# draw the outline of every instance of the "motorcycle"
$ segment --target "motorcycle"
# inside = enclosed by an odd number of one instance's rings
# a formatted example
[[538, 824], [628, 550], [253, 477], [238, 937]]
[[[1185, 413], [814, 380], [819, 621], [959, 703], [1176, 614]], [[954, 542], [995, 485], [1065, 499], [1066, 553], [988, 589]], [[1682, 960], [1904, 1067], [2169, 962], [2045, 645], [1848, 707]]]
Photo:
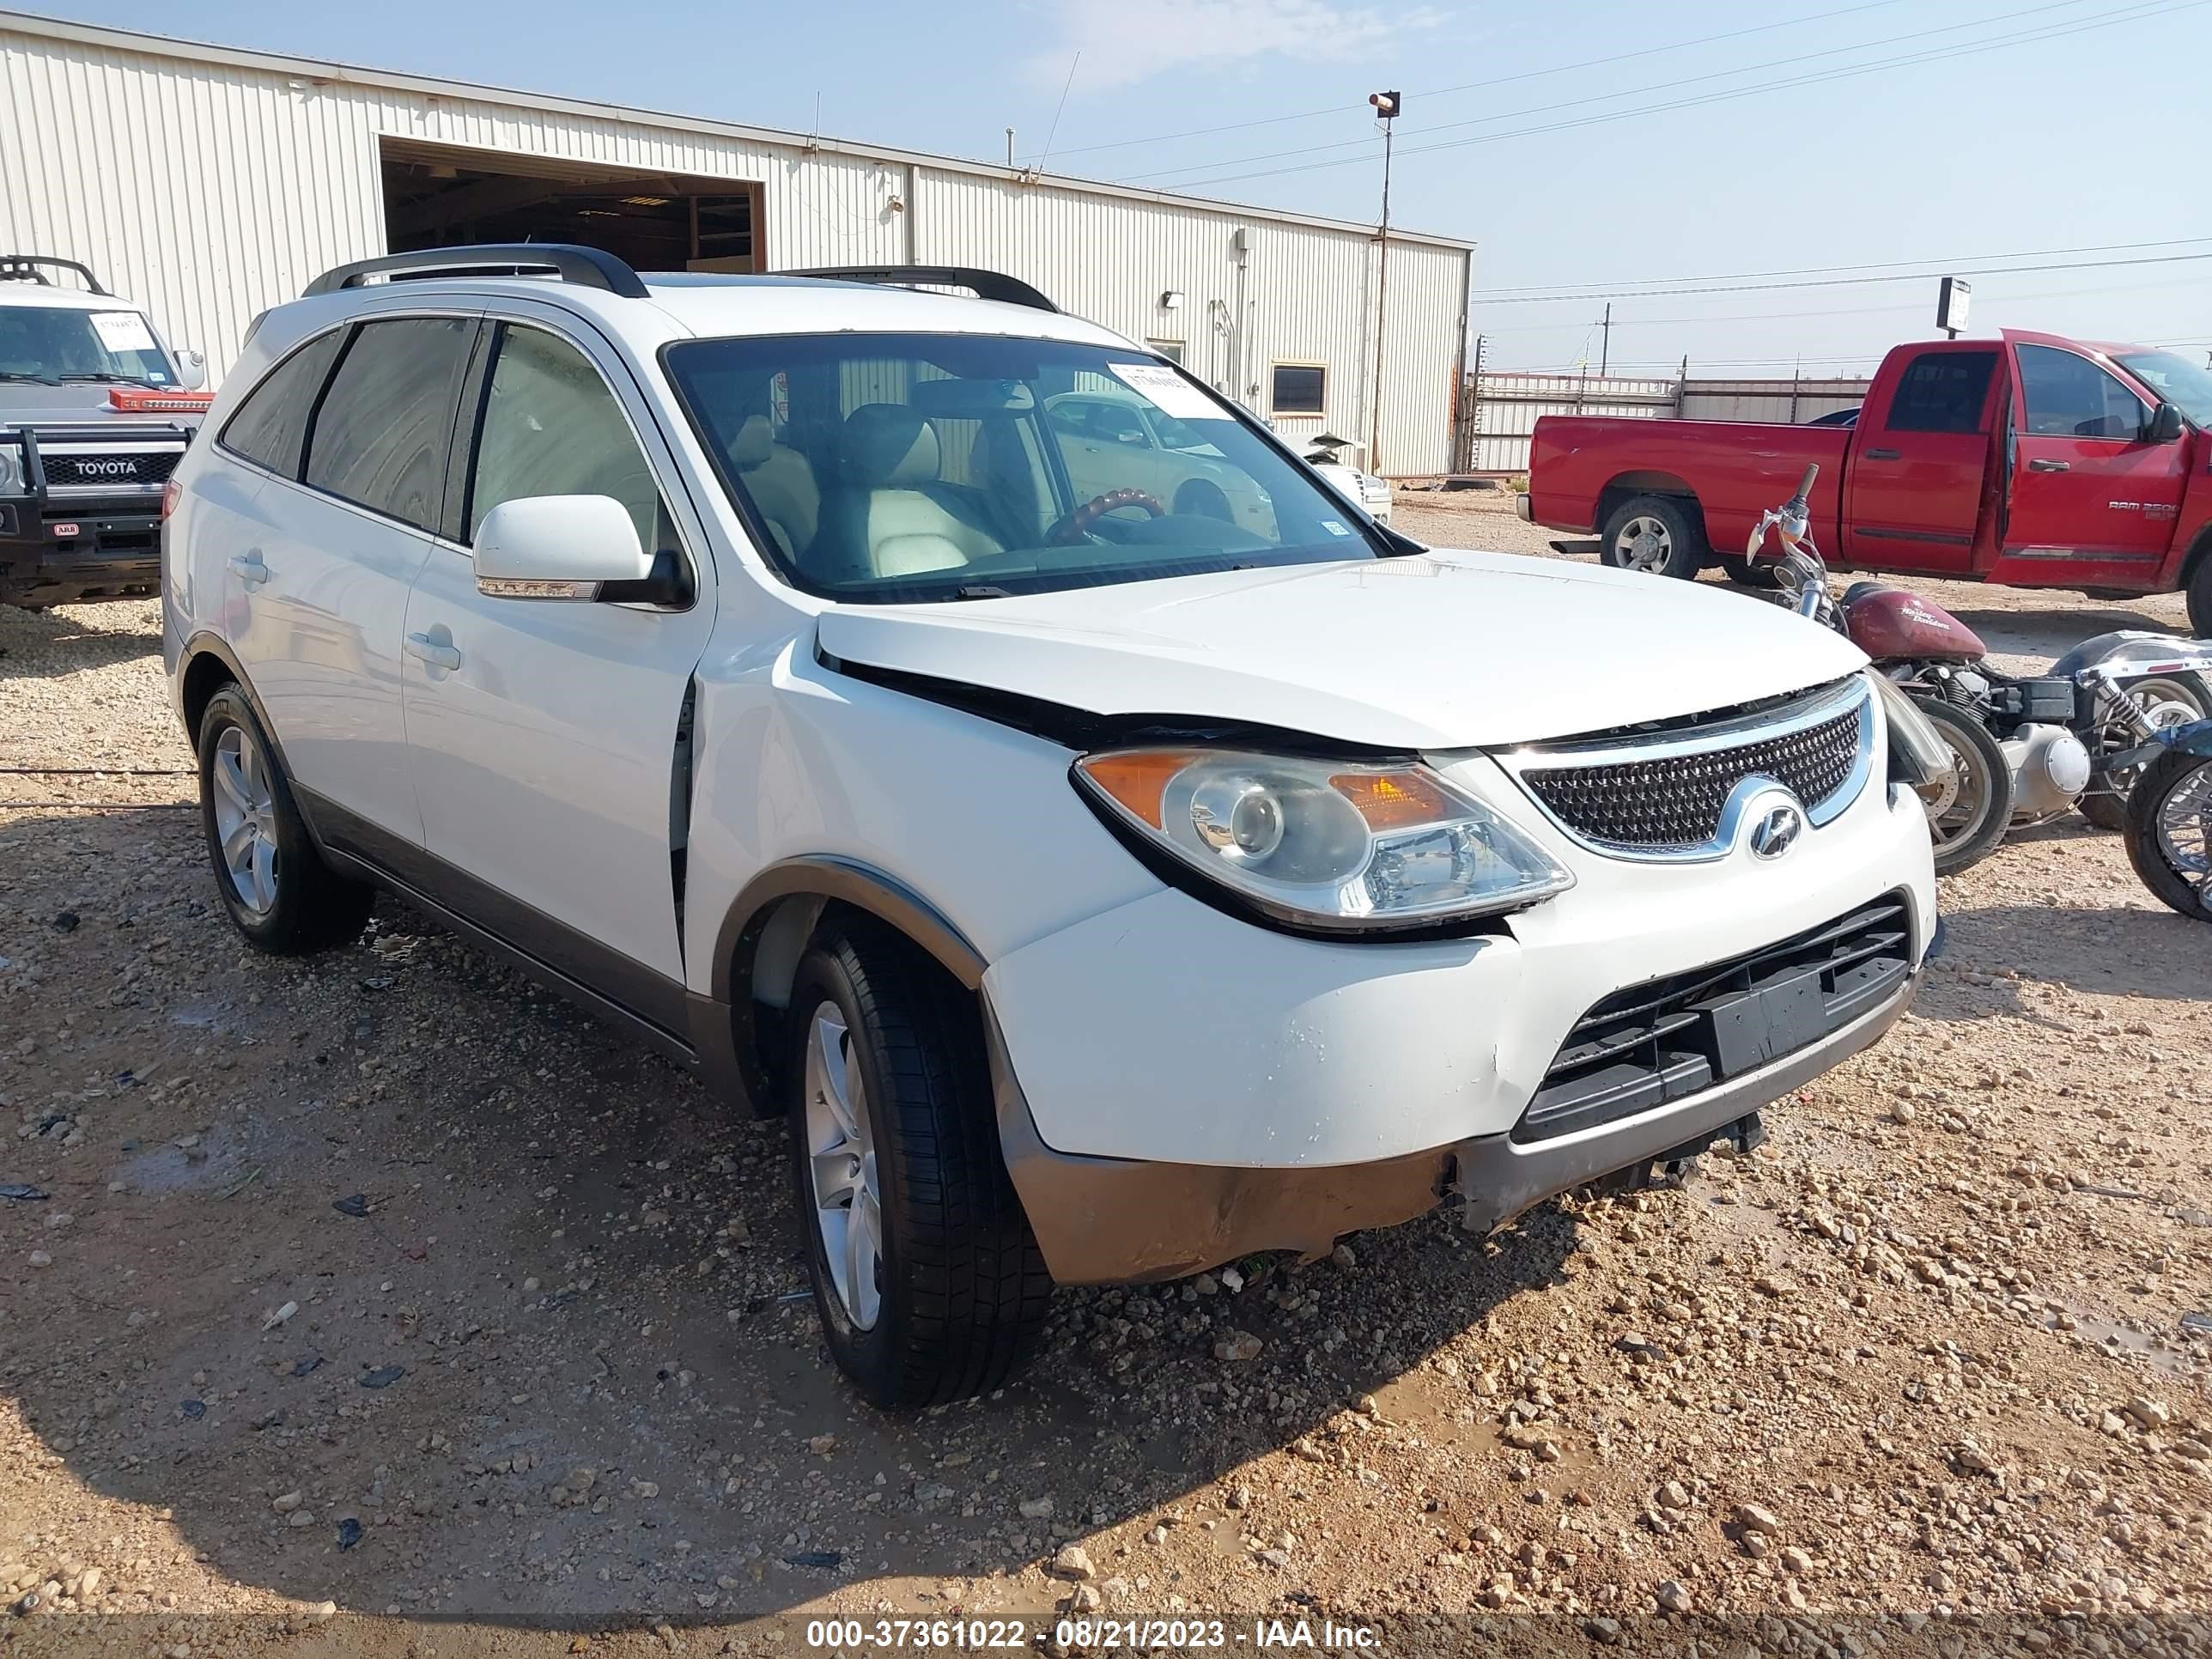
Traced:
[[2165, 728], [2132, 756], [2143, 769], [2127, 799], [2124, 827], [2130, 860], [2146, 886], [2170, 908], [2197, 921], [2212, 922], [2212, 720]]
[[2012, 676], [1990, 665], [1980, 637], [1939, 605], [1878, 580], [1853, 583], [1838, 599], [1830, 592], [1827, 568], [1806, 532], [1808, 497], [1818, 465], [1808, 468], [1796, 497], [1763, 517], [1752, 535], [1747, 557], [1755, 560], [1773, 532], [1785, 549], [1776, 580], [1799, 613], [1843, 633], [1866, 652], [1883, 674], [1912, 695], [1953, 748], [1956, 763], [1950, 776], [1924, 792], [1940, 874], [1965, 869], [1994, 849], [2011, 827], [2043, 821], [2076, 806], [2100, 828], [2122, 828], [2127, 795], [2143, 762], [2124, 758], [2163, 729], [2212, 715], [2212, 644], [2136, 630], [2116, 631], [2081, 643], [2037, 676]]

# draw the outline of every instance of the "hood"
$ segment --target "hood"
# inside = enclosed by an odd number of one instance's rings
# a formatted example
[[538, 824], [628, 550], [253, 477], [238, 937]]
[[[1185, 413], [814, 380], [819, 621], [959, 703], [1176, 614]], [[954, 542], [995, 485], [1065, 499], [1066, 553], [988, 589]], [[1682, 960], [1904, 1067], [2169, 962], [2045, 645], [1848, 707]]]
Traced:
[[[0, 426], [51, 424], [84, 425], [124, 421], [143, 425], [156, 416], [117, 410], [110, 400], [111, 383], [70, 382], [58, 386], [0, 380]], [[189, 423], [196, 424], [200, 416], [193, 414], [182, 417]], [[167, 388], [152, 388], [158, 392]]]
[[1107, 716], [1158, 715], [1275, 726], [1369, 748], [1405, 751], [1517, 745], [1723, 708], [1831, 681], [1864, 665], [1866, 656], [1840, 636], [1763, 599], [1646, 574], [1516, 556], [1455, 551], [1376, 561], [1224, 573], [943, 605], [832, 607], [818, 619], [821, 649], [841, 660], [981, 686]]

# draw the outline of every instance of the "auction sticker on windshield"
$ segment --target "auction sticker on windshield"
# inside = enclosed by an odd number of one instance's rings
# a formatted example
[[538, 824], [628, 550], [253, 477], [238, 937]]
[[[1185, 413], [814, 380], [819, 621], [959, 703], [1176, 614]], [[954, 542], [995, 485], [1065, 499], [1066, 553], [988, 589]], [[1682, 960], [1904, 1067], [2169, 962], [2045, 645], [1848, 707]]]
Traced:
[[149, 351], [155, 349], [155, 341], [143, 318], [132, 312], [91, 313], [90, 322], [103, 346], [110, 352]]
[[1146, 398], [1165, 414], [1182, 420], [1220, 420], [1229, 418], [1224, 410], [1170, 368], [1158, 364], [1109, 363], [1109, 370], [1133, 390]]

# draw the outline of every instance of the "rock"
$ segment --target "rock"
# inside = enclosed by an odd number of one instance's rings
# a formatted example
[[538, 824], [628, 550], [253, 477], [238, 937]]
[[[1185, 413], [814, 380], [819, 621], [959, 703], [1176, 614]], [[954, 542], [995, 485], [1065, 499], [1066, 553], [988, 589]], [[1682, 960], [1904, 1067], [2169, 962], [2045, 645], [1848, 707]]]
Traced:
[[1692, 1501], [1689, 1492], [1680, 1482], [1670, 1480], [1659, 1488], [1656, 1495], [1657, 1503], [1665, 1508], [1676, 1510], [1687, 1510]]
[[1339, 1268], [1347, 1271], [1356, 1269], [1358, 1263], [1357, 1256], [1349, 1246], [1340, 1243], [1334, 1248], [1331, 1254], [1333, 1261]]
[[1054, 1500], [1050, 1495], [1020, 1501], [1018, 1510], [1023, 1518], [1035, 1520], [1048, 1518], [1054, 1511]]
[[1253, 1500], [1253, 1492], [1248, 1486], [1239, 1486], [1231, 1492], [1226, 1500], [1226, 1506], [1232, 1510], [1241, 1510], [1249, 1509]]
[[1071, 1544], [1062, 1547], [1053, 1559], [1050, 1571], [1056, 1576], [1080, 1582], [1088, 1582], [1097, 1577], [1097, 1570], [1086, 1551], [1078, 1545]]
[[1144, 1534], [1145, 1540], [1147, 1543], [1157, 1547], [1165, 1543], [1169, 1536], [1168, 1529], [1164, 1525], [1156, 1524]]
[[1910, 1102], [1899, 1101], [1891, 1109], [1890, 1116], [1894, 1122], [1902, 1125], [1912, 1123], [1917, 1116], [1917, 1109]]
[[1593, 1618], [1584, 1621], [1582, 1627], [1584, 1634], [1592, 1640], [1604, 1645], [1617, 1645], [1622, 1639], [1622, 1626], [1619, 1621], [1609, 1618]]
[[1774, 1535], [1781, 1531], [1781, 1523], [1778, 1517], [1771, 1511], [1758, 1504], [1747, 1503], [1739, 1506], [1736, 1514], [1737, 1522], [1748, 1532]]
[[839, 1444], [836, 1434], [825, 1433], [811, 1437], [807, 1443], [809, 1451], [814, 1455], [826, 1455], [835, 1451]]
[[303, 1509], [298, 1509], [287, 1515], [287, 1525], [295, 1528], [302, 1528], [313, 1524], [315, 1518], [312, 1513]]
[[1691, 1610], [1692, 1604], [1692, 1597], [1686, 1589], [1678, 1581], [1668, 1579], [1657, 1585], [1654, 1593], [1658, 1605], [1664, 1611], [1678, 1614], [1686, 1614]]
[[1221, 1285], [1232, 1294], [1239, 1292], [1244, 1288], [1246, 1282], [1244, 1275], [1235, 1266], [1223, 1268], [1219, 1275]]
[[1221, 1288], [1220, 1280], [1210, 1273], [1200, 1273], [1190, 1282], [1196, 1294], [1204, 1297], [1211, 1297], [1218, 1294]]
[[103, 1570], [93, 1565], [85, 1569], [80, 1578], [76, 1593], [76, 1598], [81, 1603], [89, 1601], [99, 1595], [104, 1582]]
[[54, 1258], [47, 1252], [42, 1249], [34, 1249], [30, 1252], [27, 1258], [28, 1265], [33, 1268], [42, 1268], [51, 1266]]
[[295, 1489], [276, 1497], [271, 1502], [271, 1508], [280, 1513], [289, 1513], [301, 1508], [304, 1500], [303, 1490]]
[[1262, 1339], [1240, 1329], [1232, 1331], [1215, 1342], [1213, 1348], [1215, 1358], [1224, 1363], [1237, 1364], [1246, 1363], [1256, 1358], [1265, 1346]]
[[1079, 1583], [1070, 1595], [1068, 1605], [1071, 1612], [1084, 1613], [1096, 1611], [1101, 1607], [1103, 1599], [1098, 1589], [1090, 1583]]
[[1810, 1571], [1814, 1565], [1812, 1557], [1802, 1549], [1794, 1547], [1783, 1548], [1778, 1558], [1783, 1568], [1793, 1574], [1802, 1575]]
[[1753, 1532], [1747, 1532], [1742, 1540], [1745, 1553], [1753, 1559], [1761, 1559], [1768, 1553], [1771, 1547], [1766, 1535]]
[[2144, 1428], [2158, 1428], [2166, 1426], [2171, 1420], [2171, 1411], [2164, 1402], [2142, 1395], [2130, 1397], [2122, 1408], [2124, 1413]]
[[75, 1217], [72, 1212], [57, 1212], [49, 1214], [45, 1220], [45, 1225], [50, 1230], [58, 1230], [73, 1224]]

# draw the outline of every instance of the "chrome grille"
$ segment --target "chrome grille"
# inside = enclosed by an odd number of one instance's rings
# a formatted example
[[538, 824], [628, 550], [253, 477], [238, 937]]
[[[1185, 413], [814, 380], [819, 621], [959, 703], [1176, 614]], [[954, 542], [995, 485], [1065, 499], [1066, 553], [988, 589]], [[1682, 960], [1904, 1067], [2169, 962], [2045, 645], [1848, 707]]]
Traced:
[[106, 453], [42, 452], [40, 459], [49, 488], [139, 488], [164, 484], [183, 456], [180, 451]]
[[1814, 824], [1823, 823], [1855, 799], [1870, 767], [1874, 726], [1870, 696], [1856, 678], [1778, 709], [1675, 732], [1563, 745], [1514, 757], [1514, 768], [1522, 784], [1563, 830], [1596, 849], [1636, 858], [1715, 856], [1728, 850], [1735, 840], [1736, 813], [1749, 798], [1778, 785], [1795, 797]]

